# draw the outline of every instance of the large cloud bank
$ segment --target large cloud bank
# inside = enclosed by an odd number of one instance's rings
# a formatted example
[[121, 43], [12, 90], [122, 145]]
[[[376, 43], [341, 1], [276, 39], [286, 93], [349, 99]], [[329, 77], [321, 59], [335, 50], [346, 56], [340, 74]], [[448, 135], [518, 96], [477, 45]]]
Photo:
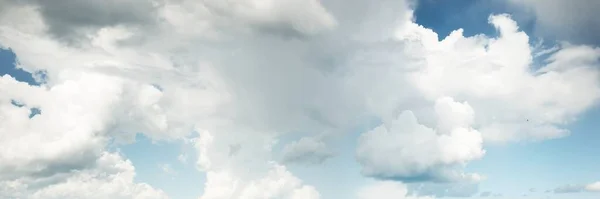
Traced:
[[[375, 118], [382, 124], [362, 134], [355, 151], [363, 175], [381, 180], [357, 194], [357, 198], [382, 198], [375, 195], [389, 192], [411, 198], [402, 182], [476, 182], [483, 179], [483, 174], [465, 173], [461, 168], [470, 161], [484, 157], [486, 143], [552, 139], [566, 136], [571, 132], [563, 128], [596, 103], [600, 96], [599, 68], [600, 48], [563, 44], [551, 52], [529, 46], [529, 38], [508, 15], [493, 15], [488, 20], [501, 34], [493, 38], [480, 35], [466, 38], [459, 29], [440, 41], [436, 33], [413, 22], [410, 2], [386, 0], [281, 1], [235, 0], [230, 1], [154, 0], [110, 1], [102, 4], [91, 1], [8, 1], [0, 1], [0, 47], [11, 49], [18, 57], [18, 67], [37, 75], [37, 85], [20, 82], [8, 75], [0, 77], [0, 189], [1, 197], [38, 198], [169, 198], [165, 193], [146, 184], [134, 182], [135, 167], [120, 154], [109, 150], [109, 145], [131, 143], [137, 132], [156, 140], [191, 140], [197, 151], [197, 167], [206, 173], [207, 179], [201, 199], [259, 198], [320, 199], [318, 188], [304, 183], [275, 158], [273, 147], [281, 135], [295, 133], [309, 137], [290, 143], [285, 152], [289, 158], [319, 162], [334, 154], [326, 147], [329, 141]], [[542, 64], [532, 61], [545, 52], [548, 58]], [[39, 109], [41, 113], [30, 118], [31, 108]]]

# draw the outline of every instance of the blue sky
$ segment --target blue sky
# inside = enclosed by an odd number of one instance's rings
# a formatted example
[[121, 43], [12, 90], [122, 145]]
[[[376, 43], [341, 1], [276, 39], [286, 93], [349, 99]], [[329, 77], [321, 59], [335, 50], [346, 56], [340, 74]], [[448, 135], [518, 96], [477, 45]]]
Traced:
[[[39, 42], [32, 42], [37, 40], [31, 40], [31, 44], [19, 40], [18, 36], [10, 35], [9, 28], [13, 26], [0, 23], [6, 29], [0, 29], [0, 47], [7, 47], [4, 49], [0, 48], [0, 76], [8, 74], [20, 82], [26, 82], [32, 85], [41, 85], [33, 79], [32, 74], [16, 67], [17, 60], [23, 59], [22, 65], [29, 71], [44, 71], [51, 75], [47, 85], [51, 87], [59, 85], [69, 80], [73, 74], [94, 74], [98, 71], [110, 71], [112, 68], [90, 69], [84, 67], [93, 68], [93, 64], [82, 66], [65, 66], [64, 71], [57, 66], [40, 66], [54, 60], [46, 57], [35, 57], [46, 52], [51, 58], [59, 56], [77, 61], [87, 59], [96, 59], [87, 63], [101, 63], [100, 58], [116, 62], [113, 72], [101, 74], [115, 74], [119, 78], [138, 78], [141, 86], [134, 87], [122, 93], [141, 91], [131, 96], [146, 96], [149, 100], [134, 101], [139, 98], [132, 97], [133, 101], [125, 103], [129, 98], [123, 97], [123, 101], [113, 102], [126, 104], [113, 106], [120, 107], [136, 104], [155, 103], [165, 110], [171, 109], [173, 113], [164, 110], [164, 119], [169, 127], [164, 128], [153, 126], [149, 123], [160, 123], [160, 119], [152, 120], [155, 112], [143, 112], [150, 110], [156, 111], [155, 106], [151, 106], [132, 109], [123, 108], [129, 115], [125, 117], [116, 114], [123, 114], [117, 111], [113, 117], [119, 119], [131, 117], [133, 122], [120, 124], [105, 129], [117, 128], [116, 132], [123, 132], [132, 129], [135, 141], [123, 144], [110, 142], [105, 146], [101, 146], [98, 150], [118, 154], [122, 157], [132, 162], [136, 174], [131, 186], [139, 184], [149, 184], [153, 189], [162, 190], [169, 198], [180, 199], [200, 198], [203, 194], [206, 199], [218, 199], [218, 197], [208, 197], [205, 190], [208, 183], [218, 183], [223, 181], [210, 181], [206, 174], [210, 172], [217, 173], [227, 171], [234, 175], [239, 174], [241, 182], [252, 182], [253, 177], [263, 175], [246, 172], [246, 168], [262, 167], [262, 163], [246, 162], [255, 158], [257, 162], [262, 161], [263, 155], [245, 157], [246, 153], [262, 150], [254, 144], [264, 141], [262, 137], [249, 133], [242, 135], [242, 132], [266, 131], [281, 132], [296, 131], [300, 133], [289, 133], [283, 136], [277, 136], [265, 135], [264, 140], [275, 138], [277, 142], [269, 153], [265, 156], [267, 160], [278, 162], [282, 165], [305, 185], [309, 185], [317, 189], [321, 198], [356, 198], [357, 193], [365, 186], [385, 180], [380, 178], [375, 174], [366, 174], [363, 170], [371, 166], [375, 168], [388, 168], [378, 165], [358, 160], [361, 156], [356, 148], [364, 144], [366, 138], [375, 127], [381, 125], [386, 127], [387, 131], [395, 132], [391, 124], [387, 123], [387, 110], [383, 110], [388, 101], [382, 101], [375, 104], [382, 105], [367, 111], [352, 106], [363, 102], [344, 97], [354, 97], [358, 96], [348, 92], [335, 92], [329, 89], [347, 88], [342, 85], [355, 85], [350, 79], [342, 84], [331, 86], [326, 84], [332, 82], [314, 77], [314, 83], [306, 83], [302, 78], [312, 78], [311, 73], [298, 69], [287, 72], [285, 67], [265, 67], [253, 65], [253, 59], [259, 60], [265, 57], [258, 57], [252, 50], [268, 49], [269, 45], [278, 46], [270, 50], [266, 50], [265, 54], [286, 51], [288, 46], [296, 45], [309, 49], [316, 43], [321, 43], [329, 44], [332, 37], [325, 36], [309, 41], [306, 46], [302, 46], [303, 39], [296, 43], [282, 43], [278, 41], [270, 41], [271, 36], [261, 37], [251, 37], [265, 40], [262, 47], [247, 47], [251, 50], [241, 50], [244, 57], [232, 59], [225, 56], [216, 56], [210, 63], [215, 65], [222, 64], [228, 66], [213, 70], [208, 67], [201, 67], [194, 69], [183, 67], [172, 70], [162, 66], [150, 69], [136, 70], [139, 65], [165, 63], [175, 60], [181, 60], [186, 61], [196, 56], [204, 58], [223, 49], [230, 49], [229, 47], [206, 50], [201, 47], [189, 46], [170, 43], [155, 43], [149, 42], [142, 47], [130, 47], [112, 46], [105, 49], [116, 51], [104, 54], [92, 50], [88, 51], [82, 50], [82, 56], [77, 57], [76, 51], [54, 52], [77, 47], [72, 47], [69, 41], [61, 39], [58, 34], [63, 34], [59, 29], [65, 27], [57, 26], [72, 23], [74, 28], [110, 26], [112, 22], [99, 20], [91, 20], [83, 24], [63, 19], [66, 24], [61, 24], [55, 20], [61, 20], [58, 14], [44, 13], [45, 22], [55, 29], [48, 33], [40, 33], [33, 31], [32, 35], [41, 34]], [[485, 192], [490, 192], [494, 194], [501, 194], [496, 198], [521, 198], [525, 199], [542, 198], [565, 199], [569, 198], [592, 199], [600, 197], [600, 192], [586, 191], [583, 186], [600, 181], [600, 160], [596, 157], [600, 152], [600, 147], [596, 146], [600, 138], [600, 123], [596, 122], [600, 115], [600, 107], [593, 96], [589, 100], [594, 102], [580, 109], [578, 107], [566, 110], [564, 114], [574, 112], [577, 120], [571, 121], [566, 118], [564, 123], [557, 122], [553, 119], [548, 119], [549, 124], [564, 127], [570, 131], [570, 135], [555, 137], [550, 136], [539, 140], [526, 138], [500, 143], [488, 141], [486, 136], [480, 137], [483, 141], [477, 146], [485, 150], [485, 154], [480, 157], [464, 157], [455, 161], [466, 163], [463, 170], [459, 164], [449, 164], [438, 162], [429, 167], [427, 171], [434, 173], [437, 169], [456, 168], [467, 173], [475, 173], [483, 175], [485, 179], [475, 183], [476, 187], [475, 191], [467, 191], [470, 198], [487, 198], [479, 195]], [[414, 23], [421, 25], [434, 31], [442, 39], [453, 31], [460, 28], [464, 29], [463, 37], [469, 37], [480, 34], [493, 38], [500, 37], [499, 33], [490, 23], [489, 16], [504, 13], [511, 14], [511, 18], [519, 25], [520, 30], [526, 33], [529, 37], [529, 44], [534, 46], [536, 41], [544, 40], [546, 46], [554, 46], [560, 43], [556, 38], [578, 45], [586, 45], [596, 49], [597, 38], [584, 38], [575, 31], [563, 34], [549, 35], [544, 31], [551, 27], [548, 22], [541, 19], [545, 11], [535, 3], [530, 4], [526, 3], [520, 4], [518, 0], [511, 0], [516, 2], [489, 0], [482, 1], [474, 0], [446, 1], [435, 0], [420, 0], [414, 10]], [[280, 158], [287, 155], [287, 148], [293, 153], [293, 144], [304, 137], [316, 140], [306, 151], [298, 152], [302, 157], [315, 156], [324, 157], [324, 161], [316, 163], [283, 163]], [[465, 102], [474, 108], [476, 118], [480, 112], [499, 110], [492, 107], [496, 101], [490, 102], [478, 99], [473, 99], [457, 94], [453, 96], [458, 103], [462, 105], [459, 99], [469, 99]], [[44, 115], [44, 107], [50, 106], [32, 97], [13, 97], [22, 95], [8, 92], [21, 93], [16, 90], [0, 87], [0, 91], [6, 91], [6, 98], [22, 99], [26, 107], [41, 107], [41, 115]], [[186, 88], [196, 88], [196, 84], [212, 81], [208, 86], [201, 88], [224, 88], [231, 89], [213, 98], [205, 93], [191, 92], [183, 94], [179, 87]], [[302, 115], [306, 110], [304, 101], [316, 101], [306, 106], [321, 108], [320, 113], [331, 123], [345, 128], [337, 129], [321, 124], [311, 116]], [[431, 126], [427, 114], [416, 108], [405, 108], [413, 111], [418, 119], [423, 125]], [[210, 100], [230, 99], [228, 94], [232, 94], [232, 99], [242, 95], [244, 100], [230, 104], [229, 101], [224, 102], [226, 108], [220, 109], [214, 108], [222, 105]], [[570, 184], [582, 187], [574, 193], [554, 193], [555, 189]], [[389, 97], [376, 92], [381, 85], [374, 85], [362, 93], [373, 93], [373, 99]], [[282, 53], [278, 56], [270, 57], [266, 63], [282, 64], [288, 54]], [[288, 81], [292, 83], [256, 83], [254, 78], [261, 80], [261, 78], [276, 81], [275, 76], [281, 76], [282, 81]], [[592, 84], [586, 84], [590, 88], [569, 87], [583, 90], [589, 89], [592, 94], [600, 85], [596, 78], [591, 80]], [[230, 149], [238, 143], [241, 151], [237, 157], [230, 152], [229, 156], [220, 154], [225, 150]], [[210, 135], [216, 140], [209, 143], [216, 148], [203, 148], [201, 140]], [[423, 90], [423, 96], [412, 96], [417, 99], [439, 103], [439, 99], [434, 100], [429, 99], [428, 90]], [[256, 44], [242, 39], [237, 39], [223, 45], [236, 46], [235, 42], [240, 42], [241, 46]], [[102, 91], [110, 92], [111, 83], [106, 83], [107, 87], [89, 88], [99, 90], [97, 95], [102, 96]], [[150, 53], [141, 53], [129, 59], [129, 50], [140, 51], [151, 49]], [[600, 59], [588, 61], [593, 69], [600, 70]], [[325, 20], [320, 25], [329, 26], [326, 17], [320, 16], [314, 18], [306, 19], [308, 24], [310, 20]], [[386, 85], [399, 76], [381, 77], [382, 85]], [[335, 17], [343, 16], [344, 11], [337, 11], [332, 7], [328, 8]], [[122, 70], [118, 64], [125, 63], [134, 59], [138, 59], [129, 63], [133, 66]], [[152, 103], [152, 92], [158, 93], [164, 97]], [[112, 131], [105, 134], [93, 133], [94, 137], [100, 134], [108, 138], [117, 137]], [[317, 88], [306, 90], [304, 86], [322, 84], [324, 89]], [[159, 37], [170, 34], [158, 33], [148, 33], [148, 38]], [[226, 119], [238, 126], [218, 126]], [[123, 24], [132, 23], [138, 23], [140, 19], [134, 18], [124, 20]], [[271, 75], [263, 77], [255, 71], [262, 71], [266, 73], [270, 70], [275, 71]], [[146, 85], [158, 84], [162, 89], [156, 92]], [[44, 43], [42, 39], [48, 39], [57, 43], [58, 47]], [[304, 29], [280, 30], [285, 31], [297, 31], [297, 34], [307, 34]], [[69, 36], [64, 38], [76, 38], [79, 32], [64, 33]], [[150, 54], [155, 57], [140, 61], [139, 57]], [[73, 83], [89, 76], [73, 76]], [[513, 114], [536, 115], [528, 110]], [[405, 102], [419, 107], [426, 102]], [[257, 31], [260, 35], [265, 31], [281, 31], [276, 28]], [[272, 110], [263, 106], [272, 105], [276, 108], [281, 106], [280, 110]], [[0, 162], [0, 178], [3, 167], [10, 172], [11, 165], [2, 167]], [[210, 129], [212, 134], [203, 134], [201, 129]], [[458, 181], [445, 184], [450, 186], [462, 184]], [[24, 198], [30, 198], [27, 191], [35, 192], [35, 190], [28, 190], [24, 192]], [[545, 65], [537, 58], [533, 65]], [[234, 66], [246, 64], [247, 62], [249, 67], [234, 68]], [[374, 122], [370, 121], [366, 122], [363, 118], [377, 118]], [[111, 39], [112, 32], [107, 31], [107, 41]], [[397, 84], [393, 89], [401, 90], [405, 88]], [[437, 183], [433, 179], [418, 183]], [[428, 105], [421, 110], [428, 110], [436, 108]], [[398, 176], [404, 175], [403, 171], [394, 170]], [[184, 49], [180, 53], [168, 54], [178, 49]], [[383, 153], [385, 149], [378, 151], [376, 147], [368, 149]], [[422, 155], [420, 151], [412, 151], [415, 156]], [[210, 164], [202, 163], [202, 158], [207, 158]], [[464, 197], [444, 197], [440, 195], [436, 198], [466, 198]], [[337, 74], [328, 74], [327, 78], [335, 78]], [[263, 22], [259, 18], [258, 22], [247, 22], [251, 24], [258, 24]], [[194, 114], [203, 111], [210, 112], [211, 114]], [[517, 132], [525, 134], [537, 135], [532, 132]], [[181, 129], [189, 131], [181, 134], [177, 133]], [[302, 52], [301, 50], [289, 49], [290, 52]], [[224, 116], [225, 118], [210, 119], [210, 117]], [[147, 40], [141, 39], [132, 42], [147, 42]], [[370, 72], [366, 70], [356, 69], [366, 74]], [[330, 107], [338, 105], [344, 108], [338, 109]], [[30, 50], [38, 48], [47, 48], [47, 50]], [[223, 75], [212, 78], [213, 73]], [[364, 116], [362, 112], [368, 112], [372, 115]], [[383, 114], [374, 116], [373, 113], [386, 112]], [[345, 117], [339, 115], [353, 115], [357, 117]], [[10, 138], [12, 134], [6, 133], [6, 136], [0, 136]], [[121, 195], [125, 198], [135, 198], [132, 196]], [[189, 38], [181, 35], [181, 41]], [[257, 76], [245, 76], [245, 72]], [[405, 162], [408, 168], [415, 166]], [[281, 21], [281, 24], [296, 22]], [[123, 85], [133, 85], [135, 83], [124, 83]], [[228, 132], [214, 132], [223, 129]], [[0, 183], [1, 192], [5, 186]], [[25, 30], [15, 26], [15, 30]], [[334, 52], [327, 56], [337, 56]], [[537, 113], [541, 118], [545, 113]], [[36, 6], [49, 6], [42, 3]], [[225, 31], [238, 31], [233, 28]], [[103, 113], [90, 111], [90, 114]], [[398, 157], [385, 157], [390, 160]], [[82, 165], [81, 170], [89, 169]], [[398, 199], [402, 199], [406, 196], [397, 196]], [[94, 101], [99, 107], [102, 103]], [[43, 96], [50, 97], [55, 95], [49, 94]], [[424, 85], [416, 88], [428, 88]], [[514, 116], [519, 119], [526, 116]], [[407, 182], [409, 188], [414, 185]], [[73, 62], [64, 61], [65, 65]], [[214, 45], [209, 42], [201, 44]], [[296, 24], [292, 27], [303, 27]], [[574, 94], [579, 94], [587, 91], [581, 91]], [[395, 113], [402, 110], [391, 110]], [[426, 36], [421, 35], [424, 42]], [[202, 39], [189, 40], [195, 42]], [[529, 87], [521, 85], [517, 88]], [[331, 91], [332, 95], [324, 94]], [[91, 46], [98, 44], [90, 42]], [[154, 84], [144, 84], [150, 81]], [[553, 87], [543, 87], [548, 90]], [[296, 150], [304, 149], [299, 146]], [[124, 56], [117, 56], [120, 52]], [[355, 118], [362, 118], [358, 122]], [[387, 146], [385, 142], [380, 146]], [[241, 34], [236, 32], [230, 35]], [[398, 106], [394, 109], [403, 109]], [[55, 193], [66, 194], [59, 191]], [[156, 46], [162, 47], [155, 50]], [[486, 127], [482, 122], [481, 127]], [[11, 144], [11, 139], [6, 142]], [[417, 157], [417, 162], [422, 161]], [[155, 42], [163, 42], [156, 39]], [[192, 63], [204, 63], [200, 61]], [[105, 81], [101, 78], [97, 81]], [[583, 85], [584, 83], [571, 85]], [[26, 91], [33, 93], [38, 91], [33, 91]], [[97, 121], [103, 121], [102, 117]], [[262, 120], [274, 120], [273, 122]], [[477, 129], [485, 133], [483, 129]], [[343, 70], [340, 74], [345, 75]], [[117, 9], [115, 13], [121, 12]], [[231, 16], [238, 14], [234, 12]], [[272, 25], [268, 23], [265, 27]], [[293, 75], [284, 76], [289, 73]], [[564, 102], [560, 100], [557, 104]], [[329, 134], [324, 132], [335, 132]], [[376, 161], [377, 159], [366, 159]], [[407, 46], [411, 44], [401, 44]], [[569, 102], [579, 102], [575, 100]], [[224, 189], [214, 189], [218, 191]], [[101, 42], [106, 40], [97, 40]], [[158, 71], [154, 74], [149, 74]]]

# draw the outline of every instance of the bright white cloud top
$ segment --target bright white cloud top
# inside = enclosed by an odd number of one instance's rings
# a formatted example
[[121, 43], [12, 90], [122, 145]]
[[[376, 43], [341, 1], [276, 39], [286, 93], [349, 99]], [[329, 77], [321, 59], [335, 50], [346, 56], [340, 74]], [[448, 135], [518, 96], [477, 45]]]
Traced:
[[[204, 190], [199, 199], [321, 199], [320, 188], [306, 183], [287, 168], [287, 162], [318, 164], [340, 153], [352, 153], [361, 167], [357, 172], [376, 181], [356, 193], [356, 199], [395, 198], [417, 199], [434, 197], [413, 195], [404, 183], [475, 183], [485, 180], [485, 173], [469, 173], [462, 170], [468, 163], [485, 157], [487, 144], [560, 138], [572, 133], [565, 127], [600, 100], [600, 48], [562, 43], [549, 51], [532, 46], [530, 37], [507, 14], [489, 16], [489, 24], [498, 30], [498, 36], [464, 36], [461, 28], [440, 40], [435, 32], [414, 22], [411, 2], [384, 0], [277, 1], [239, 0], [228, 1], [158, 0], [154, 1], [138, 0], [97, 2], [93, 1], [22, 1], [0, 0], [0, 47], [12, 50], [18, 56], [18, 67], [35, 74], [45, 73], [36, 86], [21, 82], [8, 75], [0, 76], [0, 198], [170, 198], [166, 193], [145, 183], [135, 181], [135, 167], [115, 147], [131, 144], [138, 133], [157, 141], [185, 140], [198, 153], [179, 156], [182, 162], [196, 162], [197, 168], [206, 174], [206, 183], [197, 187]], [[329, 144], [352, 133], [353, 129], [366, 126], [374, 119], [382, 122], [358, 137], [354, 151], [333, 151]], [[274, 148], [282, 137], [291, 135], [300, 139], [285, 144], [281, 152]], [[597, 182], [583, 188], [590, 191], [600, 190]], [[30, 108], [38, 108], [42, 113], [30, 118]]]

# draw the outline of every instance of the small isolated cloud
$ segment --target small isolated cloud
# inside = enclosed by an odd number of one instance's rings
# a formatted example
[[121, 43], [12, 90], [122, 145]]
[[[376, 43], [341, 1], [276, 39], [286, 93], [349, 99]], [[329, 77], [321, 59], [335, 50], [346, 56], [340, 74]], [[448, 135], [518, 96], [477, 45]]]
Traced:
[[564, 185], [560, 187], [555, 188], [553, 191], [555, 193], [569, 193], [588, 192], [600, 192], [600, 182], [595, 182], [590, 184], [584, 185], [574, 185], [570, 184], [568, 185]]
[[600, 192], [600, 181], [596, 182], [586, 185], [585, 188], [586, 191], [595, 192]]
[[178, 155], [177, 159], [179, 159], [177, 160], [183, 164], [187, 164], [188, 159], [188, 155], [184, 153], [179, 155]]
[[163, 164], [159, 164], [159, 168], [162, 169], [160, 170], [166, 174], [171, 175], [177, 174], [177, 173], [172, 167], [170, 164], [166, 164], [167, 163]]
[[302, 163], [319, 164], [334, 156], [334, 153], [327, 147], [325, 143], [321, 141], [314, 138], [301, 138], [300, 140], [296, 141], [290, 143], [285, 146], [282, 152], [283, 156], [282, 161], [288, 163]]

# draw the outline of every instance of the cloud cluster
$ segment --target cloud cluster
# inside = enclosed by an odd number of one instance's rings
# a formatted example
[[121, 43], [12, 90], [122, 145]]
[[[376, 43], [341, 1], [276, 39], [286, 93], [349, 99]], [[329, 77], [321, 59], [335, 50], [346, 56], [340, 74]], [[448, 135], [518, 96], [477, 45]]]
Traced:
[[[598, 85], [598, 59], [600, 55], [598, 49], [584, 46], [566, 46], [548, 58], [548, 64], [535, 69], [532, 61], [533, 57], [528, 38], [507, 15], [490, 16], [490, 23], [496, 27], [500, 33], [499, 38], [488, 38], [484, 36], [462, 37], [462, 30], [455, 31], [441, 41], [437, 40], [437, 34], [416, 24], [409, 24], [398, 31], [397, 37], [403, 40], [412, 53], [423, 52], [416, 55], [422, 58], [420, 70], [407, 74], [408, 83], [413, 84], [422, 95], [423, 100], [435, 102], [432, 108], [416, 109], [425, 121], [421, 122], [435, 127], [420, 124], [414, 111], [404, 111], [394, 120], [384, 121], [383, 125], [361, 135], [357, 153], [358, 160], [363, 166], [363, 174], [385, 179], [395, 179], [407, 181], [426, 181], [430, 180], [445, 181], [478, 180], [481, 176], [473, 174], [464, 174], [452, 169], [460, 165], [483, 156], [482, 139], [488, 142], [501, 142], [526, 139], [537, 140], [556, 138], [565, 136], [570, 132], [560, 127], [575, 119], [578, 114], [595, 104], [600, 96]], [[465, 100], [465, 104], [456, 103], [453, 98]]]
[[[197, 153], [196, 164], [208, 176], [201, 199], [238, 198], [320, 198], [317, 188], [306, 184], [273, 158], [272, 150], [281, 135], [292, 133], [307, 134], [324, 134], [323, 138], [335, 138], [376, 118], [383, 123], [360, 136], [356, 154], [364, 175], [386, 180], [433, 182], [479, 181], [481, 175], [464, 173], [461, 168], [470, 161], [484, 157], [484, 143], [524, 140], [540, 140], [567, 136], [569, 131], [561, 127], [572, 122], [600, 98], [598, 67], [599, 49], [586, 46], [560, 45], [541, 66], [532, 62], [537, 52], [529, 44], [529, 38], [508, 15], [491, 16], [489, 21], [501, 33], [496, 39], [483, 36], [464, 37], [459, 29], [442, 40], [431, 30], [413, 23], [410, 1], [383, 0], [283, 1], [234, 0], [230, 1], [154, 0], [111, 1], [104, 4], [82, 1], [60, 1], [56, 3], [31, 0], [27, 1], [2, 1], [0, 16], [0, 47], [11, 49], [18, 57], [18, 66], [32, 73], [43, 72], [47, 75], [35, 86], [20, 82], [7, 75], [0, 78], [0, 189], [10, 197], [41, 198], [63, 197], [76, 198], [165, 198], [164, 192], [133, 181], [134, 167], [120, 155], [109, 152], [109, 146], [130, 143], [138, 132], [154, 140], [191, 139]], [[295, 159], [318, 162], [332, 155], [324, 141], [305, 138], [289, 145], [283, 152], [288, 161]], [[358, 195], [369, 199], [388, 191], [409, 198], [407, 188], [399, 182], [384, 181]], [[91, 196], [90, 187], [102, 187], [107, 195]], [[29, 118], [31, 108], [38, 108], [42, 113]]]

